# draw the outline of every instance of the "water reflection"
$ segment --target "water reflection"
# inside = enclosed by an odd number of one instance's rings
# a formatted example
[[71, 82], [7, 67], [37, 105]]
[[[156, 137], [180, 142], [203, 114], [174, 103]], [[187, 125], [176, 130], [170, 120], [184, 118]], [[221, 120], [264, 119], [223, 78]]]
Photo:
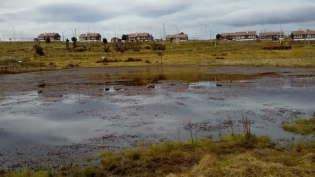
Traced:
[[[116, 73], [108, 74], [91, 74], [87, 76], [105, 83], [98, 91], [105, 93], [97, 98], [81, 94], [66, 94], [61, 97], [48, 98], [40, 96], [36, 91], [15, 93], [0, 101], [0, 148], [9, 149], [41, 144], [50, 145], [58, 145], [78, 143], [98, 137], [105, 137], [113, 134], [118, 137], [125, 135], [143, 135], [147, 137], [152, 137], [187, 140], [191, 136], [184, 128], [189, 121], [196, 125], [195, 134], [199, 137], [209, 134], [229, 133], [229, 128], [223, 125], [229, 114], [235, 123], [235, 132], [242, 132], [239, 122], [242, 115], [246, 115], [253, 123], [252, 132], [261, 135], [268, 135], [274, 138], [292, 137], [292, 134], [281, 130], [281, 123], [289, 120], [293, 117], [307, 117], [313, 114], [315, 102], [314, 77], [282, 78], [275, 74], [270, 73], [244, 74], [213, 74], [207, 70], [194, 68], [190, 69], [177, 69], [171, 68], [165, 69], [158, 68], [130, 71], [126, 71], [120, 74]], [[116, 92], [114, 84], [130, 86], [141, 86], [149, 84], [155, 84], [156, 88], [150, 90], [151, 95], [120, 92]], [[125, 145], [126, 141], [120, 141], [117, 146]], [[162, 80], [169, 80], [164, 86]], [[222, 87], [218, 87], [218, 83], [222, 84]]]
[[212, 74], [208, 71], [203, 68], [161, 68], [150, 68], [150, 69], [130, 71], [120, 73], [104, 74], [91, 74], [89, 77], [92, 79], [107, 80], [106, 84], [110, 85], [114, 85], [121, 84], [129, 86], [140, 86], [150, 84], [157, 83], [162, 80], [181, 80], [187, 82], [187, 83], [204, 81], [209, 82], [215, 82], [220, 81], [227, 82], [234, 81], [251, 80], [261, 76], [261, 74], [228, 74], [224, 73], [218, 74]]

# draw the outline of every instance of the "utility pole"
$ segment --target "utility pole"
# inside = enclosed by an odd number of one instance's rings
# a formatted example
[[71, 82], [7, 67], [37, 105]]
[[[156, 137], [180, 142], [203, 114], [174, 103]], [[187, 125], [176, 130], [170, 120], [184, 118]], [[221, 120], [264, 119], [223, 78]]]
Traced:
[[163, 22], [163, 40], [165, 40], [165, 27]]
[[22, 37], [23, 29], [20, 33], [21, 41], [22, 43]]
[[178, 42], [177, 39], [177, 26], [176, 24], [176, 29], [175, 34], [176, 46]]
[[310, 30], [308, 30], [308, 48], [310, 44]]
[[307, 38], [306, 33], [306, 29], [305, 31], [305, 38], [304, 36], [305, 42], [305, 46], [306, 44], [306, 36]]
[[210, 42], [212, 46], [212, 40], [211, 37], [212, 39], [211, 32], [211, 28], [210, 31]]
[[205, 42], [206, 40], [206, 23], [205, 25]]
[[13, 25], [13, 27], [14, 39], [14, 41], [16, 41], [15, 34], [15, 30]]
[[66, 31], [62, 31], [62, 32], [63, 42], [64, 40], [64, 32]]

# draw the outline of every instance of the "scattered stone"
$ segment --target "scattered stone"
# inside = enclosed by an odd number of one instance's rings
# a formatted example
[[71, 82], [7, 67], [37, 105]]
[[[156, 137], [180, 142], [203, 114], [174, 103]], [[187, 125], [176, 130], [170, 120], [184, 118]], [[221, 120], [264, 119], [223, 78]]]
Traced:
[[177, 176], [171, 173], [166, 176], [167, 177], [177, 177]]
[[37, 93], [39, 93], [39, 94], [44, 92], [42, 90], [38, 90]]
[[41, 87], [45, 87], [45, 85], [46, 85], [44, 80], [40, 80], [42, 81], [39, 81], [38, 86]]
[[147, 88], [155, 88], [155, 85], [148, 85]]
[[118, 91], [121, 90], [125, 90], [122, 88], [114, 88], [114, 90]]

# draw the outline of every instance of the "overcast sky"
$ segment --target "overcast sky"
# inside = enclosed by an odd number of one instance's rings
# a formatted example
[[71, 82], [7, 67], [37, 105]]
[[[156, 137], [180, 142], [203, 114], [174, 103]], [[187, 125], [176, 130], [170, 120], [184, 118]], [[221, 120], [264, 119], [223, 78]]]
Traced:
[[44, 32], [57, 32], [62, 36], [69, 38], [76, 32], [77, 35], [88, 32], [95, 32], [100, 33], [102, 37], [109, 38], [116, 36], [119, 37], [123, 34], [138, 32], [149, 32], [156, 38], [161, 38], [164, 23], [166, 34], [173, 34], [179, 31], [187, 33], [190, 39], [196, 38], [201, 39], [210, 38], [210, 29], [212, 34], [212, 39], [218, 33], [251, 30], [256, 30], [258, 34], [261, 30], [272, 31], [278, 31], [282, 28], [286, 35], [293, 30], [306, 29], [315, 29], [315, 0], [88, 0], [0, 0], [0, 38], [6, 40], [10, 38], [14, 41], [14, 32], [16, 40], [21, 40], [21, 37], [31, 39]]

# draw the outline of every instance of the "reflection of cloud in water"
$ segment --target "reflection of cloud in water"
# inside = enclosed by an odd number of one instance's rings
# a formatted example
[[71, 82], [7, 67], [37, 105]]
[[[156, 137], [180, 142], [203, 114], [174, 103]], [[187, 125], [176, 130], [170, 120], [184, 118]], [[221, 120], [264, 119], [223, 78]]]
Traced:
[[50, 136], [47, 136], [43, 138], [47, 139], [46, 140], [54, 142], [67, 142], [68, 140], [68, 138], [66, 137]]
[[9, 139], [10, 138], [12, 134], [8, 132], [6, 132], [4, 128], [0, 128], [0, 138], [3, 139]]
[[[215, 126], [227, 119], [227, 112], [236, 123], [243, 114], [255, 122], [252, 131], [260, 135], [266, 133], [287, 136], [287, 133], [276, 133], [282, 131], [280, 125], [283, 118], [289, 115], [281, 112], [289, 112], [288, 110], [298, 110], [306, 113], [313, 110], [315, 91], [311, 89], [299, 88], [287, 88], [287, 81], [280, 84], [286, 83], [285, 87], [264, 87], [255, 83], [231, 82], [218, 88], [213, 81], [220, 79], [226, 81], [228, 77], [224, 75], [215, 75], [215, 80], [202, 75], [201, 79], [207, 79], [212, 81], [197, 81], [191, 82], [190, 86], [186, 85], [184, 90], [178, 91], [173, 88], [178, 85], [167, 83], [158, 83], [156, 89], [149, 90], [155, 94], [149, 95], [143, 94], [135, 95], [115, 94], [109, 93], [97, 98], [79, 94], [64, 95], [59, 101], [52, 104], [41, 104], [52, 100], [35, 99], [21, 102], [10, 110], [2, 109], [0, 120], [0, 148], [8, 148], [21, 147], [32, 144], [44, 144], [49, 145], [79, 143], [85, 140], [112, 133], [121, 134], [135, 134], [139, 133], [144, 135], [157, 134], [164, 136], [172, 136], [177, 129], [182, 129], [189, 119], [192, 123], [211, 122], [211, 126]], [[214, 132], [197, 132], [199, 136]], [[183, 131], [181, 136], [186, 136], [187, 132]], [[228, 129], [221, 130], [228, 133]], [[246, 75], [240, 78], [247, 79]], [[269, 79], [265, 79], [268, 84]]]

